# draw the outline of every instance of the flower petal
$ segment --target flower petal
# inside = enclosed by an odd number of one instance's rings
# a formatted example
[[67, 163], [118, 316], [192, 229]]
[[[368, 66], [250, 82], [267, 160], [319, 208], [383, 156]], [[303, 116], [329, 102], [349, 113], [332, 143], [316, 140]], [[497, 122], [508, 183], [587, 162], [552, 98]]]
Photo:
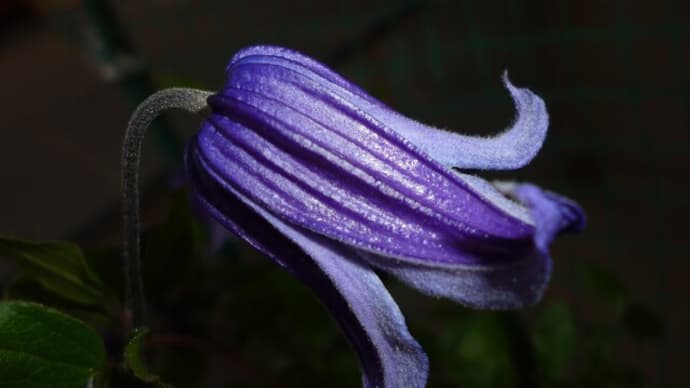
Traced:
[[370, 114], [398, 132], [412, 143], [441, 163], [446, 165], [463, 169], [498, 170], [510, 170], [519, 168], [527, 164], [534, 158], [541, 147], [545, 138], [548, 126], [548, 116], [543, 100], [528, 89], [515, 87], [504, 72], [503, 80], [516, 106], [517, 114], [514, 124], [499, 135], [487, 138], [463, 135], [434, 128], [412, 120], [386, 107], [372, 107]]
[[520, 168], [530, 162], [542, 146], [548, 127], [548, 116], [544, 102], [541, 98], [526, 88], [517, 88], [509, 80], [506, 72], [503, 76], [503, 81], [516, 106], [517, 114], [513, 125], [497, 136], [487, 138], [463, 135], [438, 129], [418, 122], [398, 113], [317, 61], [300, 53], [284, 48], [268, 46], [254, 46], [241, 51], [234, 56], [227, 68], [228, 80], [226, 88], [239, 87], [248, 87], [254, 90], [251, 84], [257, 81], [252, 77], [241, 77], [236, 75], [240, 67], [251, 66], [253, 72], [261, 65], [278, 67], [289, 70], [294, 73], [292, 80], [297, 76], [309, 79], [316, 84], [327, 85], [328, 93], [339, 96], [364, 111], [374, 119], [396, 132], [439, 162], [445, 165], [465, 169], [479, 169], [508, 170]]
[[507, 194], [515, 197], [531, 209], [532, 216], [535, 221], [536, 227], [534, 239], [536, 247], [543, 252], [547, 252], [549, 243], [558, 235], [564, 233], [576, 233], [585, 229], [586, 219], [584, 211], [578, 204], [571, 200], [555, 193], [543, 190], [532, 184], [526, 184], [504, 183], [500, 189]]
[[[311, 163], [316, 170], [319, 164], [349, 164], [334, 166], [340, 170], [332, 173], [338, 178], [352, 176], [352, 179], [367, 180], [366, 184], [379, 184], [390, 193], [414, 199], [424, 199], [426, 204], [440, 204], [448, 209], [467, 200], [445, 196], [437, 199], [428, 188], [430, 183], [434, 186], [466, 186], [453, 172], [426, 155], [397, 133], [389, 129], [346, 100], [341, 99], [322, 84], [315, 83], [281, 66], [255, 63], [234, 68], [230, 82], [231, 86], [208, 100], [216, 114], [210, 117], [215, 137], [228, 139], [208, 139], [220, 145], [239, 135], [237, 125], [245, 127], [250, 134], [242, 134], [245, 143], [259, 151], [271, 146], [271, 152], [263, 152], [273, 160], [312, 158]], [[530, 223], [525, 212], [505, 202], [505, 211], [522, 220], [516, 222]], [[462, 210], [466, 213], [487, 206], [480, 200]], [[478, 217], [474, 221], [481, 224], [483, 217]], [[202, 135], [207, 135], [207, 129], [202, 127]], [[498, 227], [504, 227], [505, 223], [497, 223]], [[282, 151], [279, 158], [275, 152]], [[462, 195], [467, 196], [468, 189]]]
[[449, 298], [471, 306], [500, 309], [522, 306], [537, 301], [550, 277], [551, 265], [547, 247], [566, 215], [560, 211], [566, 208], [543, 195], [526, 193], [524, 204], [514, 201], [483, 179], [451, 170], [448, 165], [475, 168], [516, 168], [530, 160], [542, 145], [548, 121], [543, 101], [528, 90], [517, 88], [504, 79], [517, 107], [518, 117], [512, 129], [492, 139], [479, 139], [439, 131], [404, 118], [314, 60], [285, 49], [261, 47], [244, 50], [229, 64], [225, 89], [208, 99], [212, 112], [192, 145], [218, 180], [283, 223], [342, 243], [374, 266], [386, 270], [424, 292]]
[[[367, 146], [344, 143], [331, 131], [283, 106], [274, 106], [270, 100], [251, 100], [249, 104], [237, 102], [231, 119], [213, 114], [197, 135], [199, 151], [222, 180], [282, 219], [349, 245], [387, 255], [454, 263], [477, 264], [513, 259], [517, 253], [531, 250], [533, 229], [527, 214], [520, 214], [521, 208], [514, 204], [512, 212], [499, 207], [499, 198], [506, 207], [509, 201], [488, 184], [483, 192], [472, 188], [480, 186], [440, 166], [412, 162], [421, 160], [421, 156], [410, 155], [410, 171], [400, 171], [396, 161], [386, 157], [398, 158], [405, 152], [403, 148], [385, 145], [380, 159], [366, 158]], [[271, 116], [256, 108], [277, 109]]]
[[528, 206], [535, 222], [534, 249], [520, 259], [510, 263], [478, 266], [438, 263], [400, 258], [393, 260], [389, 257], [368, 253], [362, 253], [362, 257], [374, 266], [397, 277], [405, 283], [423, 292], [434, 296], [445, 297], [465, 305], [484, 309], [501, 310], [522, 307], [536, 303], [540, 300], [550, 278], [552, 264], [547, 247], [557, 235], [563, 233], [579, 232], [585, 227], [585, 213], [575, 202], [553, 193], [545, 191], [531, 184], [500, 183], [498, 186], [502, 192], [514, 196]]
[[484, 266], [439, 263], [401, 258], [394, 258], [363, 252], [361, 257], [375, 267], [394, 276], [406, 284], [428, 295], [447, 298], [468, 307], [492, 310], [508, 310], [532, 305], [540, 300], [548, 284], [552, 268], [550, 257], [546, 254], [536, 250], [516, 261], [505, 264], [495, 264]]
[[383, 104], [358, 87], [316, 60], [296, 51], [281, 47], [273, 46], [260, 45], [245, 48], [236, 53], [231, 60], [226, 69], [227, 72], [232, 71], [237, 63], [244, 61], [249, 62], [254, 61], [258, 62], [271, 63], [281, 66], [288, 66], [297, 71], [306, 74], [311, 74], [329, 83], [339, 86], [348, 94], [357, 96], [371, 104]]
[[206, 162], [194, 140], [187, 149], [186, 163], [195, 198], [203, 208], [227, 228], [283, 266], [311, 288], [341, 327], [359, 356], [364, 376], [364, 386], [386, 388], [409, 387], [413, 388], [425, 386], [428, 370], [428, 359], [420, 346], [410, 335], [401, 312], [376, 274], [354, 254], [352, 249], [306, 230], [289, 224], [274, 216], [255, 202], [225, 183]]

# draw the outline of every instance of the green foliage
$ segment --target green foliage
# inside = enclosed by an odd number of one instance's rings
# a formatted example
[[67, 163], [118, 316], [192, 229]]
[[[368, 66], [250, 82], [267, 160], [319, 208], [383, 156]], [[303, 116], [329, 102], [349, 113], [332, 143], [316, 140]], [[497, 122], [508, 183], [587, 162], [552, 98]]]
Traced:
[[564, 302], [556, 302], [547, 306], [538, 317], [536, 322], [534, 335], [535, 353], [538, 363], [545, 374], [549, 379], [559, 379], [564, 377], [564, 371], [571, 363], [576, 351], [577, 339], [577, 328], [569, 308]]
[[106, 354], [104, 346], [98, 334], [87, 325], [55, 310], [36, 304], [20, 302], [2, 302], [0, 306], [0, 385], [4, 388], [82, 388], [105, 368]]
[[66, 304], [71, 307], [95, 309], [103, 313], [114, 308], [112, 292], [93, 271], [88, 264], [80, 247], [73, 243], [63, 241], [35, 242], [0, 236], [0, 258], [15, 258], [24, 270], [23, 275], [17, 278], [13, 289], [9, 290], [9, 295], [18, 298], [25, 298], [63, 306]]
[[576, 271], [578, 279], [584, 290], [597, 297], [597, 299], [611, 306], [618, 312], [627, 298], [627, 293], [622, 283], [612, 271], [599, 265], [592, 263], [583, 262], [578, 265]]
[[152, 373], [144, 359], [144, 339], [150, 332], [149, 328], [142, 327], [135, 330], [131, 338], [125, 347], [124, 354], [124, 360], [125, 364], [132, 372], [136, 377], [144, 382], [149, 383], [161, 388], [172, 388], [172, 386], [164, 383], [161, 381], [160, 377]]
[[516, 372], [512, 352], [512, 348], [510, 335], [501, 316], [497, 314], [483, 314], [479, 313], [469, 317], [465, 326], [461, 338], [455, 351], [455, 358], [458, 365], [463, 365], [458, 370], [458, 381], [465, 383], [470, 387], [514, 387], [516, 380]]

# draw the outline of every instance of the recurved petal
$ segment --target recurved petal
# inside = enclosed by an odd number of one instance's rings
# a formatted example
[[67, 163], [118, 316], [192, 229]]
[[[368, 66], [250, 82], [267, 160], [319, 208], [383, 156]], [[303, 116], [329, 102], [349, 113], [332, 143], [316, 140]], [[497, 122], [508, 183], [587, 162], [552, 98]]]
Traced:
[[486, 138], [475, 136], [469, 136], [446, 131], [428, 126], [401, 115], [385, 106], [371, 106], [369, 113], [376, 118], [395, 130], [412, 143], [441, 163], [446, 165], [463, 169], [494, 170], [510, 170], [519, 168], [529, 163], [536, 155], [542, 146], [546, 135], [549, 121], [544, 101], [528, 89], [515, 87], [508, 79], [507, 73], [504, 73], [503, 81], [511, 96], [516, 108], [516, 117], [514, 123], [501, 134]]
[[[515, 87], [509, 80], [506, 72], [503, 76], [504, 84], [513, 99], [516, 109], [515, 122], [501, 134], [488, 138], [464, 135], [435, 128], [416, 121], [398, 113], [319, 62], [298, 52], [280, 47], [264, 46], [254, 46], [243, 50], [234, 56], [227, 68], [228, 81], [225, 89], [239, 88], [256, 91], [265, 90], [253, 75], [263, 75], [281, 82], [288, 82], [295, 86], [329, 94], [349, 103], [390, 129], [396, 132], [443, 165], [467, 169], [484, 169], [503, 170], [516, 169], [529, 163], [541, 148], [548, 128], [548, 114], [543, 100], [528, 89]], [[315, 111], [304, 105], [301, 110], [306, 113]], [[296, 108], [300, 106], [298, 98]]]
[[417, 388], [425, 386], [428, 370], [428, 359], [420, 346], [410, 335], [401, 312], [378, 277], [368, 265], [364, 264], [350, 248], [304, 229], [287, 223], [271, 214], [255, 202], [225, 183], [207, 163], [193, 139], [187, 150], [186, 162], [194, 197], [204, 209], [231, 231], [270, 257], [293, 274], [311, 288], [343, 330], [359, 357], [363, 373], [365, 387], [393, 388], [404, 387]]

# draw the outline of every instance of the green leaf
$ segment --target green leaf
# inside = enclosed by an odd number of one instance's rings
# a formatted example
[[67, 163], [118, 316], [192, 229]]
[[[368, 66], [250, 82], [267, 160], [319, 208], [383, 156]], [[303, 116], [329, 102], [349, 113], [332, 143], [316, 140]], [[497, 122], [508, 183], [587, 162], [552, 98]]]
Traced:
[[99, 306], [103, 304], [104, 298], [103, 283], [89, 267], [79, 246], [70, 242], [59, 241], [49, 242], [36, 242], [0, 236], [0, 257], [14, 257], [19, 259], [21, 264], [29, 271], [32, 278], [45, 289], [58, 295], [72, 302], [85, 305]]
[[37, 304], [21, 302], [6, 302], [0, 304], [0, 387], [5, 388], [83, 388], [98, 373], [102, 370], [106, 362], [106, 352], [102, 340], [94, 330], [80, 321], [49, 308]]
[[124, 358], [126, 364], [136, 377], [146, 382], [154, 382], [159, 380], [159, 377], [151, 373], [148, 368], [142, 357], [143, 345], [143, 340], [150, 332], [149, 328], [142, 327], [135, 330], [131, 338], [125, 347]]
[[638, 304], [629, 304], [624, 310], [622, 316], [622, 323], [628, 333], [636, 340], [652, 340], [661, 337], [664, 333], [664, 328], [660, 318], [658, 316], [651, 308]]
[[512, 362], [511, 347], [511, 338], [499, 315], [494, 313], [480, 313], [471, 317], [466, 324], [464, 332], [456, 351], [458, 380], [468, 387], [513, 387], [518, 378]]
[[124, 356], [124, 362], [136, 377], [145, 382], [155, 384], [161, 388], [171, 388], [171, 386], [162, 382], [159, 376], [150, 372], [149, 368], [143, 357], [143, 343], [145, 338], [150, 332], [149, 328], [143, 327], [135, 329], [135, 330], [131, 338], [125, 347]]
[[102, 328], [108, 327], [113, 321], [113, 317], [108, 315], [99, 308], [97, 309], [86, 307], [82, 305], [68, 301], [56, 294], [45, 289], [30, 277], [25, 275], [21, 275], [14, 279], [10, 286], [6, 290], [4, 296], [5, 300], [12, 300], [29, 301], [52, 307], [57, 309], [64, 313], [83, 321], [93, 327]]
[[562, 377], [564, 370], [568, 365], [575, 353], [577, 342], [577, 330], [568, 306], [564, 303], [560, 302], [556, 302], [548, 306], [537, 319], [534, 336], [535, 346], [535, 354], [539, 364], [548, 377], [553, 378], [557, 378]]

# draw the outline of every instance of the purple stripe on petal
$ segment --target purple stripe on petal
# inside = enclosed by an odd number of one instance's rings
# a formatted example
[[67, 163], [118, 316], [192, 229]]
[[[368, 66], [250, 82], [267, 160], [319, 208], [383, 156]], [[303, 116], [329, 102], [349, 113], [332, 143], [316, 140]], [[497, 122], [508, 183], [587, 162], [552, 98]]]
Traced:
[[[257, 70], [261, 65], [278, 67], [295, 73], [293, 77], [281, 78], [282, 82], [294, 82], [295, 86], [305, 85], [305, 78], [322, 88], [326, 88], [329, 95], [337, 95], [363, 110], [372, 117], [398, 133], [426, 153], [444, 165], [467, 169], [510, 170], [520, 168], [532, 160], [543, 144], [548, 126], [548, 114], [543, 100], [528, 89], [515, 87], [509, 80], [506, 72], [503, 76], [503, 81], [515, 104], [517, 113], [514, 123], [501, 134], [488, 138], [464, 135], [435, 128], [413, 120], [398, 113], [317, 61], [294, 51], [278, 47], [264, 46], [256, 46], [241, 51], [231, 61], [227, 69], [228, 75], [228, 82], [225, 89], [248, 87], [253, 89], [257, 84]], [[243, 75], [236, 75], [242, 67], [249, 67]], [[277, 75], [269, 70], [264, 70], [271, 77]], [[294, 81], [301, 76], [301, 81]]]
[[532, 184], [517, 184], [510, 182], [497, 183], [499, 190], [515, 197], [528, 206], [536, 225], [533, 237], [534, 249], [526, 255], [516, 255], [516, 260], [510, 263], [489, 263], [473, 266], [443, 263], [424, 262], [407, 258], [394, 258], [363, 252], [362, 257], [374, 266], [395, 276], [405, 283], [423, 292], [433, 296], [445, 297], [471, 307], [496, 310], [512, 309], [534, 304], [540, 300], [548, 284], [552, 268], [552, 264], [548, 251], [549, 244], [558, 234], [582, 231], [585, 225], [585, 215], [580, 206], [571, 200], [551, 192], [545, 191]]
[[334, 72], [329, 68], [312, 58], [293, 50], [281, 47], [271, 46], [252, 46], [244, 49], [235, 54], [225, 70], [229, 72], [231, 68], [236, 67], [239, 62], [255, 62], [276, 63], [282, 66], [288, 66], [301, 73], [309, 75], [313, 77], [318, 77], [320, 81], [339, 86], [350, 93], [358, 96], [363, 100], [373, 104], [381, 104], [378, 100], [368, 95], [368, 93], [338, 74]]
[[402, 314], [376, 274], [360, 260], [352, 249], [300, 228], [292, 226], [280, 220], [228, 185], [209, 168], [198, 153], [197, 142], [193, 141], [188, 147], [186, 163], [192, 185], [194, 197], [202, 207], [227, 228], [271, 258], [292, 273], [313, 290], [343, 330], [359, 356], [364, 376], [364, 386], [386, 388], [408, 387], [413, 388], [425, 386], [428, 370], [428, 360], [424, 352], [408, 331]]
[[[279, 185], [280, 189], [295, 186], [291, 193], [277, 193], [267, 189], [256, 192], [264, 198], [256, 197], [263, 205], [305, 227], [338, 240], [384, 253], [443, 261], [477, 262], [471, 253], [479, 251], [484, 259], [511, 256], [530, 242], [532, 230], [526, 212], [500, 195], [489, 185], [483, 190], [473, 190], [468, 181], [422, 154], [398, 135], [377, 126], [364, 115], [343, 105], [336, 106], [325, 104], [323, 96], [302, 93], [299, 89], [277, 82], [272, 77], [287, 80], [286, 70], [273, 66], [267, 70], [262, 63], [251, 76], [252, 82], [245, 85], [243, 90], [229, 89], [209, 100], [213, 109], [220, 114], [210, 117], [211, 127], [205, 126], [199, 135], [204, 149], [224, 149], [231, 140], [250, 154], [271, 155], [244, 165], [257, 176], [279, 173], [287, 183]], [[208, 154], [211, 165], [222, 166], [238, 156], [237, 152], [226, 150]], [[338, 193], [337, 206], [328, 206], [314, 198], [323, 193]], [[280, 210], [273, 203], [275, 198], [294, 199], [294, 206], [280, 200]], [[359, 212], [359, 219], [344, 219], [346, 206], [349, 213]], [[302, 167], [308, 168], [317, 179], [307, 177], [298, 171]], [[231, 169], [221, 168], [227, 174], [245, 174]], [[246, 180], [234, 178], [238, 186], [247, 185]], [[310, 109], [307, 115], [296, 109], [304, 106]], [[310, 186], [311, 190], [298, 191], [296, 186]], [[255, 140], [237, 140], [243, 134]], [[251, 188], [246, 188], [246, 195], [256, 195]], [[275, 161], [283, 166], [268, 166]], [[370, 226], [380, 226], [373, 232]], [[351, 138], [358, 131], [362, 134]]]
[[[356, 147], [347, 146], [338, 148], [334, 143], [333, 149], [353, 159], [359, 158], [366, 163], [384, 160], [389, 169], [397, 170], [405, 174], [405, 181], [412, 181], [424, 187], [430, 183], [445, 184], [439, 180], [452, 179], [457, 181], [457, 176], [450, 170], [415, 145], [398, 132], [399, 128], [392, 128], [371, 115], [380, 111], [357, 99], [350, 93], [337, 85], [313, 78], [314, 74], [299, 72], [279, 62], [247, 62], [251, 57], [246, 57], [234, 67], [229, 68], [226, 89], [208, 100], [216, 112], [237, 119], [239, 106], [231, 100], [244, 102], [269, 118], [275, 116], [300, 119], [299, 113], [323, 127], [330, 143], [335, 137], [342, 137], [357, 145], [365, 148], [369, 157], [351, 153]], [[490, 201], [491, 205], [499, 207], [501, 211], [507, 213], [525, 223], [530, 223], [524, 210], [505, 201]], [[482, 148], [482, 143], [472, 143], [461, 149], [456, 149], [456, 153], [472, 155], [476, 147]], [[453, 203], [453, 198], [433, 197], [431, 201], [442, 206], [446, 202]], [[290, 122], [292, 130], [300, 130], [305, 125], [301, 122]], [[370, 164], [369, 169], [380, 174], [380, 164]], [[485, 220], [489, 221], [493, 218], [478, 218], [466, 214], [464, 219]], [[511, 131], [513, 138], [528, 135], [519, 131]], [[511, 142], [506, 143], [504, 153], [512, 153]], [[407, 194], [419, 198], [421, 191]], [[498, 222], [498, 225], [510, 227], [508, 222]], [[307, 132], [314, 132], [314, 125], [309, 125]], [[464, 212], [472, 211], [469, 206]], [[527, 117], [522, 122], [531, 121]]]
[[[309, 131], [308, 122], [293, 127], [275, 122], [267, 129], [261, 129], [258, 122], [245, 122], [246, 126], [219, 116], [212, 116], [199, 134], [200, 151], [219, 175], [243, 193], [290, 222], [358, 247], [391, 255], [415, 257], [428, 260], [469, 263], [514, 257], [516, 250], [531, 249], [531, 228], [493, 209], [450, 180], [444, 180], [445, 186], [426, 185], [429, 195], [437, 197], [450, 196], [454, 199], [440, 204], [450, 207], [451, 211], [439, 212], [439, 204], [423, 198], [428, 206], [420, 205], [418, 198], [400, 193], [387, 185], [384, 179], [369, 176], [346, 159], [329, 151], [327, 136], [324, 144], [297, 136], [300, 130]], [[493, 224], [500, 228], [490, 233], [477, 229], [478, 223], [467, 225], [462, 221], [473, 221], [472, 215], [485, 226]], [[290, 116], [289, 123], [295, 123], [299, 118]], [[456, 192], [444, 191], [444, 187], [455, 188]], [[512, 221], [518, 228], [508, 229]], [[512, 234], [505, 236], [498, 235], [501, 231]], [[235, 120], [245, 121], [236, 113]], [[270, 118], [262, 117], [263, 126]]]

